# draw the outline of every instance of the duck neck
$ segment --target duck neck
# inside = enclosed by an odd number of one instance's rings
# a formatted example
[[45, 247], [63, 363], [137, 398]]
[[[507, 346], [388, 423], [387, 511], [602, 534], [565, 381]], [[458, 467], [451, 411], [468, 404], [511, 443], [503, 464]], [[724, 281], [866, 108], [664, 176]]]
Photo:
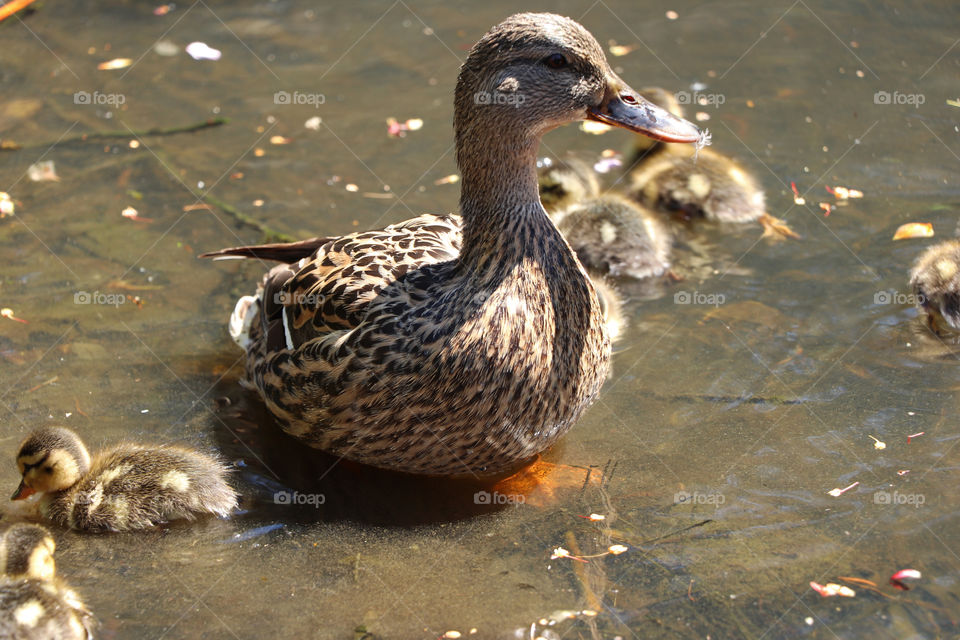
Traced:
[[543, 242], [536, 242], [535, 231], [545, 225], [551, 225], [540, 203], [536, 170], [536, 156], [540, 136], [518, 134], [514, 132], [498, 130], [491, 127], [481, 139], [477, 136], [463, 136], [460, 140], [458, 159], [462, 177], [460, 207], [463, 220], [463, 241], [461, 253], [461, 265], [472, 270], [496, 262], [509, 262], [525, 255]]

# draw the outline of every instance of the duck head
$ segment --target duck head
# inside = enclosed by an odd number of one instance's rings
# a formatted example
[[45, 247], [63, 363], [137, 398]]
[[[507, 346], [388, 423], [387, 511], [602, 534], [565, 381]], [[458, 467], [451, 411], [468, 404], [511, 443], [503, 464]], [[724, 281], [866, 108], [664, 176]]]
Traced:
[[18, 469], [22, 476], [22, 481], [12, 496], [12, 500], [24, 499], [36, 493], [61, 491], [74, 485], [90, 469], [90, 456], [80, 438], [71, 430], [61, 427], [43, 427], [30, 434], [21, 444], [16, 457]]
[[511, 16], [493, 28], [473, 47], [460, 71], [455, 98], [455, 127], [461, 156], [472, 140], [499, 135], [519, 141], [524, 137], [537, 139], [547, 131], [570, 122], [588, 119], [623, 128], [666, 142], [695, 143], [702, 137], [697, 127], [649, 101], [632, 89], [612, 71], [599, 43], [583, 26], [571, 19], [548, 13], [525, 13]]

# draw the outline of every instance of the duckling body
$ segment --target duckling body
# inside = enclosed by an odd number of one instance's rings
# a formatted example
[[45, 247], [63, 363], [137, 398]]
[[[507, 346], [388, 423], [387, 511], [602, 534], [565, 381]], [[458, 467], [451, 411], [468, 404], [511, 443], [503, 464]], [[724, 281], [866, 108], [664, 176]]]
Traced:
[[600, 191], [600, 185], [596, 174], [588, 164], [572, 156], [562, 160], [553, 161], [539, 171], [538, 180], [540, 199], [544, 208], [551, 217], [558, 212], [586, 199], [597, 197]]
[[0, 637], [18, 640], [85, 640], [92, 637], [93, 618], [74, 591], [56, 577], [53, 556], [55, 544], [48, 531], [36, 525], [16, 524], [6, 531], [0, 543], [2, 550], [2, 569], [0, 577]]
[[188, 449], [170, 446], [147, 446], [125, 443], [114, 446], [91, 458], [82, 442], [74, 432], [62, 427], [46, 427], [34, 432], [22, 443], [16, 458], [23, 480], [13, 499], [25, 498], [35, 492], [41, 493], [40, 510], [43, 516], [62, 526], [89, 531], [116, 531], [147, 528], [159, 523], [176, 519], [193, 519], [208, 512], [224, 517], [236, 506], [237, 494], [225, 481], [226, 467], [215, 459]]
[[590, 118], [679, 142], [695, 142], [701, 137], [696, 127], [647, 103], [613, 74], [597, 41], [577, 22], [551, 14], [516, 14], [491, 30], [471, 50], [459, 76], [455, 94], [454, 126], [461, 183], [460, 217], [426, 215], [377, 231], [307, 241], [290, 246], [242, 247], [206, 255], [273, 258], [286, 262], [268, 273], [255, 295], [240, 299], [231, 320], [231, 333], [247, 352], [247, 377], [286, 430], [311, 445], [359, 462], [400, 471], [433, 474], [491, 474], [512, 468], [558, 441], [596, 397], [609, 369], [610, 340], [595, 289], [572, 250], [547, 216], [538, 197], [536, 159], [540, 136], [559, 125]]
[[960, 332], [960, 240], [949, 240], [930, 247], [917, 259], [910, 273], [910, 284], [917, 299], [916, 305], [927, 314], [928, 325], [934, 333], [939, 334], [944, 331]]
[[618, 277], [625, 276], [641, 279], [661, 275], [670, 267], [671, 236], [666, 227], [649, 211], [620, 196], [607, 195], [578, 202], [554, 215], [554, 221], [585, 267], [589, 270]]
[[[649, 207], [657, 207], [679, 212], [689, 218], [702, 218], [718, 222], [744, 223], [759, 220], [766, 214], [765, 195], [763, 189], [752, 174], [732, 159], [710, 148], [700, 149], [695, 155], [689, 148], [638, 137], [635, 142], [634, 156], [631, 167], [628, 192], [631, 198]], [[661, 88], [649, 88], [640, 92], [648, 99], [678, 116], [684, 111], [674, 96]]]

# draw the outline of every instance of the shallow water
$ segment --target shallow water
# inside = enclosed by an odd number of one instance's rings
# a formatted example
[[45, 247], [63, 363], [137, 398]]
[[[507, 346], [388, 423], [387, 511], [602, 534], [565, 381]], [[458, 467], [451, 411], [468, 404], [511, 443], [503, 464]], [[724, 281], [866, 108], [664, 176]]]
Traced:
[[[931, 240], [890, 241], [901, 222], [932, 222], [940, 239], [956, 234], [957, 109], [944, 101], [956, 98], [958, 8], [880, 3], [717, 3], [697, 6], [612, 1], [550, 5], [580, 20], [601, 40], [637, 47], [611, 61], [628, 84], [688, 91], [696, 81], [724, 104], [704, 107], [716, 149], [739, 158], [764, 183], [770, 213], [786, 219], [804, 239], [783, 244], [761, 240], [759, 227], [696, 226], [682, 230], [676, 270], [687, 279], [648, 287], [622, 281], [630, 324], [602, 398], [545, 461], [558, 465], [552, 494], [542, 488], [523, 494], [524, 504], [475, 505], [475, 484], [399, 477], [329, 460], [281, 435], [255, 397], [238, 387], [243, 364], [224, 327], [235, 298], [250, 291], [263, 266], [199, 262], [200, 251], [261, 240], [263, 234], [220, 209], [184, 211], [204, 191], [278, 232], [297, 237], [345, 233], [457, 207], [457, 185], [434, 182], [455, 172], [450, 124], [452, 87], [464, 52], [485, 30], [515, 9], [511, 3], [197, 3], [154, 17], [150, 3], [44, 3], [36, 13], [0, 23], [0, 136], [25, 148], [0, 152], [0, 187], [19, 201], [16, 217], [0, 220], [0, 302], [29, 323], [0, 323], [0, 444], [10, 457], [0, 481], [15, 488], [14, 448], [27, 429], [46, 422], [71, 425], [94, 447], [124, 438], [173, 442], [219, 451], [236, 465], [244, 510], [229, 520], [170, 525], [147, 533], [97, 536], [57, 532], [59, 570], [99, 616], [102, 638], [361, 637], [434, 638], [451, 629], [482, 638], [529, 637], [531, 625], [559, 610], [596, 612], [557, 622], [543, 637], [950, 637], [958, 634], [958, 499], [957, 363], [953, 349], [930, 338], [903, 297], [910, 263]], [[629, 147], [627, 134], [586, 135], [572, 125], [545, 137], [543, 155]], [[188, 134], [53, 142], [85, 133], [182, 126], [219, 115], [230, 123]], [[197, 39], [224, 51], [217, 63], [157, 55], [151, 47], [160, 38], [182, 46]], [[838, 582], [841, 576], [873, 580], [882, 594], [854, 585], [856, 598], [820, 598], [808, 584]], [[825, 217], [817, 202], [834, 202], [824, 185], [854, 186], [866, 194]], [[628, 545], [629, 552], [582, 562], [549, 558], [557, 545], [583, 555], [601, 554], [610, 544]], [[422, 118], [425, 126], [401, 139], [387, 137], [385, 118]], [[60, 182], [32, 182], [23, 173], [36, 160], [54, 160]], [[888, 575], [908, 566], [924, 573], [909, 593], [887, 586]], [[274, 504], [277, 491], [323, 495], [323, 506]], [[319, 104], [274, 104], [277, 91], [297, 92]], [[125, 70], [98, 71], [95, 65], [120, 56], [137, 61]], [[678, 292], [712, 297], [719, 305], [675, 304]], [[807, 207], [794, 206], [790, 182], [806, 194]], [[897, 100], [924, 104], [876, 104], [878, 90]], [[318, 132], [302, 126], [313, 115], [323, 118]], [[128, 205], [149, 221], [122, 218]], [[76, 104], [78, 90], [102, 104]], [[294, 138], [288, 145], [270, 144], [271, 135]], [[860, 482], [839, 498], [826, 492]]]

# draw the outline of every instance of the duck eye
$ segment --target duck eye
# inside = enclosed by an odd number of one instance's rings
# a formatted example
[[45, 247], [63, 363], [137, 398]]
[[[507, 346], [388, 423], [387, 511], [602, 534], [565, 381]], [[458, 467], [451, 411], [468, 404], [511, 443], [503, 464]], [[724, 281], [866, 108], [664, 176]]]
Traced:
[[548, 56], [544, 59], [544, 63], [549, 67], [553, 69], [560, 69], [566, 67], [569, 63], [566, 57], [560, 53], [555, 53]]

